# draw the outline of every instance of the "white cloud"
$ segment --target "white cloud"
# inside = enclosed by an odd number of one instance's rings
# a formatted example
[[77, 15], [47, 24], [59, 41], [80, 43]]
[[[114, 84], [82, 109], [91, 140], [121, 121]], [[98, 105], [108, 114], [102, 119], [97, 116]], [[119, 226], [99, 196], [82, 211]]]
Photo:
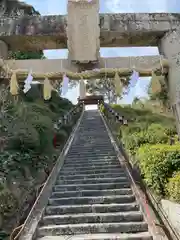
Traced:
[[131, 12], [167, 12], [168, 10], [169, 4], [169, 0], [128, 0], [124, 1], [120, 0], [106, 0], [105, 2], [107, 9], [111, 12], [119, 13], [124, 12], [122, 13]]

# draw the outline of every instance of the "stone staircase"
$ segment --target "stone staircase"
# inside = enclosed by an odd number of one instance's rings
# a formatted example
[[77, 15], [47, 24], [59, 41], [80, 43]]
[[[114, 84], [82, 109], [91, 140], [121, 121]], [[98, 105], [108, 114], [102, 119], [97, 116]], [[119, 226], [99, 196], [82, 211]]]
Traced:
[[106, 128], [98, 111], [85, 111], [77, 133], [68, 152], [64, 165], [60, 172], [50, 198], [49, 203], [39, 224], [36, 235], [39, 240], [66, 240], [70, 239], [75, 240], [97, 240], [101, 239], [108, 240], [114, 239], [129, 240], [153, 240], [152, 236], [148, 233], [148, 225], [145, 221], [142, 213], [131, 188], [126, 172], [122, 169], [108, 135]]

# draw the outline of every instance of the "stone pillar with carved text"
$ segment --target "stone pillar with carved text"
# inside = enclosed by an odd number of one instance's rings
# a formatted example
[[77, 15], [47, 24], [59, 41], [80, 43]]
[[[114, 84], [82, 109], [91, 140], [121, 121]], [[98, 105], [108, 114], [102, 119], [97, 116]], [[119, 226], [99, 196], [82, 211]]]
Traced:
[[72, 61], [76, 61], [81, 63], [94, 62], [98, 61], [100, 48], [100, 43], [99, 36], [100, 38], [99, 17], [99, 0], [68, 0], [68, 10], [67, 31], [67, 35], [68, 41], [67, 41], [69, 53], [69, 59]]
[[180, 30], [175, 30], [177, 31], [171, 31], [166, 33], [159, 43], [159, 50], [161, 54], [162, 54], [168, 59], [169, 65], [168, 81], [169, 93], [171, 104], [176, 118], [178, 134], [180, 137]]

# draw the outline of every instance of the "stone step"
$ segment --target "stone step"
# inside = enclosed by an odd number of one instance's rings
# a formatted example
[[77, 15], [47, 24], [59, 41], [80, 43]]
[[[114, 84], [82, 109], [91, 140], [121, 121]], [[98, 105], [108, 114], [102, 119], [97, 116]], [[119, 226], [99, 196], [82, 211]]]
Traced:
[[76, 157], [74, 158], [67, 158], [65, 159], [65, 163], [71, 164], [75, 164], [75, 163], [79, 164], [90, 163], [99, 163], [97, 162], [101, 163], [108, 162], [106, 163], [110, 162], [119, 163], [119, 159], [118, 161], [117, 157], [109, 158], [111, 157], [103, 158], [104, 159], [100, 158], [96, 157], [97, 158], [89, 158], [85, 157], [81, 158]]
[[117, 159], [117, 156], [113, 154], [114, 155], [110, 155], [106, 154], [108, 155], [102, 157], [102, 156], [95, 155], [89, 156], [79, 156], [71, 155], [69, 158], [69, 154], [67, 154], [66, 159], [69, 159], [67, 160], [72, 159], [70, 160], [79, 159], [93, 159], [91, 160], [100, 159], [104, 159], [102, 160], [107, 159]]
[[122, 168], [120, 167], [116, 168], [111, 168], [103, 169], [105, 168], [101, 169], [96, 169], [96, 168], [88, 170], [80, 170], [74, 169], [73, 171], [71, 170], [63, 170], [63, 168], [60, 172], [60, 174], [72, 175], [85, 174], [101, 174], [106, 173], [104, 174], [113, 173], [111, 174], [115, 173], [122, 172]]
[[119, 161], [115, 150], [107, 133], [106, 128], [98, 111], [85, 111], [84, 115], [76, 135], [66, 156], [64, 164], [57, 178], [47, 205], [39, 225], [36, 236], [41, 240], [64, 240], [68, 239], [81, 240], [109, 240], [113, 239], [130, 240], [153, 240], [148, 231], [148, 225], [144, 220], [143, 214], [131, 188], [131, 184], [125, 170], [121, 165]]
[[126, 188], [130, 188], [130, 183], [128, 182], [122, 182], [118, 183], [107, 183], [91, 184], [76, 184], [60, 185], [55, 185], [54, 187], [54, 191], [69, 191], [86, 190], [98, 190], [111, 189]]
[[68, 160], [66, 159], [64, 164], [73, 165], [73, 166], [76, 165], [81, 165], [81, 167], [83, 163], [84, 164], [90, 165], [91, 164], [102, 165], [107, 163], [108, 164], [119, 164], [119, 160], [117, 159], [99, 159], [101, 160], [97, 159], [89, 159], [85, 158], [81, 160], [80, 161], [77, 157], [76, 159], [70, 160]]
[[115, 151], [114, 147], [110, 144], [105, 144], [104, 142], [104, 144], [100, 146], [100, 145], [97, 144], [99, 143], [92, 144], [88, 143], [88, 145], [84, 146], [84, 143], [83, 146], [76, 148], [78, 147], [70, 148], [69, 151], [74, 152], [78, 152], [79, 150], [85, 152], [85, 151], [87, 152], [91, 151], [89, 152], [92, 152], [92, 150], [96, 152], [97, 150], [97, 152], [102, 151], [106, 151], [115, 152]]
[[114, 153], [92, 153], [94, 152], [86, 153], [82, 153], [82, 155], [79, 151], [79, 154], [72, 154], [69, 152], [68, 154], [68, 158], [73, 157], [79, 158], [82, 157], [88, 157], [86, 158], [91, 157], [97, 157], [97, 156], [102, 158], [107, 157], [107, 156], [116, 157], [116, 154]]
[[131, 233], [127, 234], [122, 233], [110, 234], [106, 233], [102, 234], [89, 234], [77, 235], [73, 235], [70, 237], [69, 235], [59, 236], [47, 236], [40, 238], [36, 239], [39, 240], [153, 240], [152, 236], [147, 232], [142, 232], [138, 233]]
[[148, 231], [148, 227], [147, 223], [143, 222], [128, 222], [126, 223], [94, 223], [90, 224], [86, 223], [82, 224], [78, 224], [58, 225], [51, 225], [40, 227], [38, 230], [38, 236], [40, 237], [50, 235], [50, 236], [54, 235], [58, 236], [67, 234], [66, 235], [94, 233], [131, 233], [144, 232]]
[[85, 167], [87, 169], [96, 168], [103, 168], [105, 169], [109, 167], [109, 168], [112, 167], [121, 167], [121, 165], [116, 161], [111, 162], [103, 161], [105, 162], [100, 162], [96, 161], [98, 162], [92, 162], [76, 163], [77, 162], [72, 163], [68, 163], [68, 162], [64, 164], [64, 168], [66, 169], [70, 169], [74, 168], [79, 169], [83, 169], [83, 171]]
[[66, 164], [67, 166], [67, 164], [71, 166], [72, 164], [72, 166], [77, 165], [81, 165], [81, 166], [85, 164], [93, 164], [97, 165], [100, 164], [98, 165], [103, 164], [110, 164], [114, 163], [115, 164], [119, 164], [119, 163], [118, 159], [103, 159], [97, 160], [99, 159], [92, 159], [94, 160], [85, 158], [83, 160], [79, 160], [78, 158], [73, 160], [68, 160], [66, 159], [64, 164]]
[[69, 205], [71, 204], [76, 205], [82, 204], [80, 205], [87, 204], [104, 204], [121, 203], [133, 203], [135, 200], [135, 196], [133, 195], [117, 195], [113, 196], [96, 196], [84, 197], [86, 196], [78, 197], [60, 198], [49, 198], [49, 205]]
[[111, 145], [107, 144], [103, 144], [102, 146], [98, 146], [98, 144], [97, 144], [92, 145], [91, 143], [91, 145], [84, 147], [86, 146], [81, 147], [83, 146], [76, 148], [77, 147], [73, 148], [70, 148], [69, 151], [73, 153], [76, 152], [80, 153], [78, 152], [80, 151], [87, 152], [91, 151], [89, 152], [92, 152], [92, 150], [96, 152], [97, 150], [97, 152], [102, 151], [104, 151], [109, 152], [107, 151], [115, 152], [114, 146], [113, 148]]
[[63, 170], [66, 171], [64, 170], [69, 171], [83, 171], [96, 169], [100, 170], [101, 169], [105, 170], [103, 169], [114, 169], [112, 168], [117, 169], [115, 168], [121, 169], [121, 168], [120, 164], [116, 164], [106, 165], [108, 164], [100, 165], [95, 165], [91, 164], [90, 166], [83, 165], [85, 166], [80, 165], [82, 166], [76, 166], [76, 164], [74, 164], [74, 167], [69, 167], [65, 165], [67, 164], [65, 164], [62, 169], [63, 172]]
[[62, 180], [58, 179], [56, 182], [56, 184], [60, 185], [61, 184], [91, 184], [98, 183], [96, 184], [101, 183], [117, 183], [123, 181], [127, 181], [127, 177], [119, 177], [115, 178], [111, 177], [113, 178], [100, 178], [86, 179], [82, 179], [66, 180]]
[[132, 195], [133, 193], [131, 188], [126, 188], [128, 189], [120, 189], [104, 190], [89, 190], [73, 191], [56, 192], [52, 192], [52, 195], [50, 195], [54, 198], [67, 197], [90, 196], [98, 196], [113, 195], [111, 196], [118, 195]]
[[120, 212], [135, 211], [139, 211], [140, 207], [139, 206], [136, 202], [132, 203], [112, 204], [100, 204], [76, 205], [69, 205], [51, 206], [47, 206], [45, 213], [49, 215], [60, 214], [60, 215], [65, 214], [84, 213], [101, 213]]
[[99, 147], [95, 145], [95, 146], [84, 147], [75, 149], [69, 149], [69, 153], [73, 153], [76, 154], [74, 153], [80, 154], [81, 152], [86, 153], [105, 153], [103, 152], [108, 153], [113, 153], [114, 156], [115, 150], [115, 149], [104, 144], [102, 147]]
[[125, 177], [126, 175], [124, 171], [118, 171], [120, 172], [110, 173], [104, 173], [100, 174], [102, 173], [96, 174], [85, 174], [69, 175], [64, 175], [60, 173], [58, 177], [58, 180], [64, 180], [69, 179], [67, 180], [73, 179], [71, 180], [82, 179], [91, 179], [102, 178], [117, 177]]
[[54, 215], [44, 216], [40, 224], [41, 226], [50, 225], [57, 225], [70, 224], [89, 223], [96, 223], [125, 222], [139, 222], [143, 221], [143, 216], [141, 212], [117, 212], [113, 213], [91, 213], [81, 214], [61, 215]]
[[88, 150], [80, 150], [80, 151], [78, 150], [74, 151], [76, 150], [72, 151], [73, 150], [69, 151], [68, 156], [69, 154], [76, 155], [89, 155], [93, 154], [91, 155], [104, 154], [110, 154], [115, 155], [115, 151], [113, 150], [107, 150], [105, 146], [104, 149], [102, 149], [98, 150], [94, 148], [94, 149], [92, 148]]
[[[110, 140], [108, 139], [106, 138], [108, 137], [103, 137], [105, 138], [100, 140], [102, 141], [96, 141], [96, 139], [93, 139], [86, 141], [86, 138], [84, 141], [83, 148], [88, 148], [90, 145], [90, 147], [92, 146], [103, 147], [105, 145], [109, 147], [109, 148], [113, 148], [113, 147]], [[82, 144], [81, 146], [77, 140], [71, 147], [70, 149], [82, 148]]]

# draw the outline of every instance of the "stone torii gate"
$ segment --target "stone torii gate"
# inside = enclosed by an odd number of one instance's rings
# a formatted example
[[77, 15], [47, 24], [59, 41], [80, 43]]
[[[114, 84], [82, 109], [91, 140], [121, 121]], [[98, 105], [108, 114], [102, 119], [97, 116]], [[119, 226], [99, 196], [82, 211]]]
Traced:
[[[180, 82], [179, 78], [180, 74], [180, 14], [158, 13], [148, 13], [134, 14], [129, 13], [109, 14], [99, 14], [99, 0], [68, 0], [68, 16], [23, 16], [16, 18], [1, 18], [0, 31], [0, 55], [7, 60], [8, 50], [34, 51], [48, 49], [57, 49], [68, 48], [69, 51], [68, 60], [51, 60], [53, 62], [49, 65], [50, 60], [43, 60], [41, 64], [39, 60], [29, 61], [16, 61], [13, 68], [27, 66], [31, 67], [31, 64], [37, 72], [39, 67], [46, 71], [46, 65], [54, 71], [57, 67], [59, 71], [62, 68], [69, 69], [72, 71], [80, 71], [104, 66], [104, 62], [111, 65], [120, 65], [127, 64], [126, 67], [130, 67], [131, 60], [123, 58], [105, 59], [101, 58], [99, 52], [101, 47], [143, 46], [158, 46], [161, 54], [168, 59], [170, 68], [168, 78], [169, 90], [171, 103], [175, 112], [178, 123], [178, 128], [180, 128]], [[144, 67], [143, 61], [146, 60], [146, 64], [151, 64], [154, 59], [158, 60], [160, 57], [153, 56], [136, 59], [134, 66], [141, 64]], [[11, 61], [7, 61], [11, 65], [13, 65]]]

